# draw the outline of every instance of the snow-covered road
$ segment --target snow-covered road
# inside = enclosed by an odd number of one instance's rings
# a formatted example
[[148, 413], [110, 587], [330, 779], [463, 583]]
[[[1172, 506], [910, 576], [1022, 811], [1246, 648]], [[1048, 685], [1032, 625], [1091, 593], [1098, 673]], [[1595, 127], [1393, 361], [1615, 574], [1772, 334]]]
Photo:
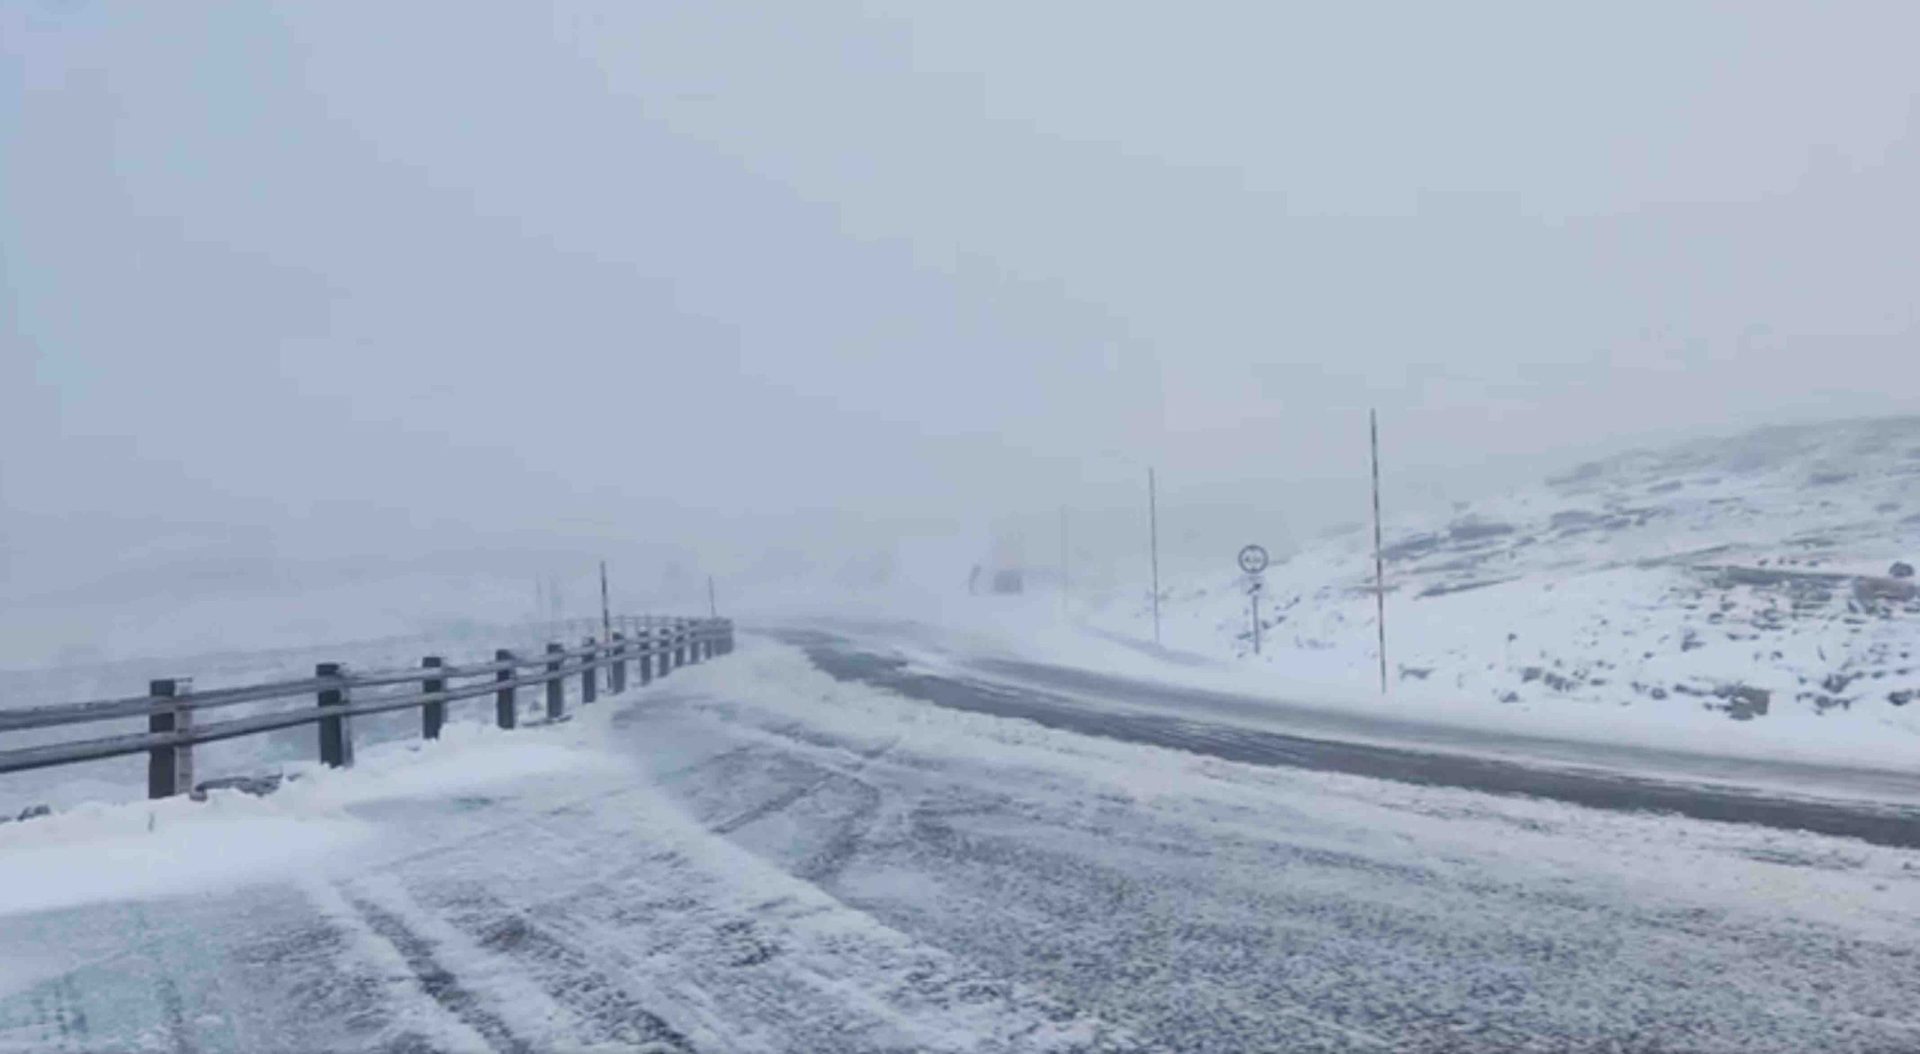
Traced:
[[1258, 696], [1131, 679], [1081, 668], [994, 656], [944, 653], [928, 662], [917, 642], [902, 652], [882, 637], [861, 639], [809, 630], [785, 630], [776, 635], [803, 648], [815, 665], [828, 673], [955, 709], [1034, 721], [1048, 727], [1242, 761], [1379, 777], [1397, 781], [1539, 797], [1605, 809], [1665, 813], [1845, 836], [1884, 845], [1920, 850], [1920, 774], [1910, 769], [1743, 757], [1603, 740], [1559, 738], [1514, 731], [1296, 704]]
[[[736, 655], [585, 711], [569, 724], [371, 753], [353, 773], [312, 773], [269, 798], [126, 806], [0, 827], [0, 992], [0, 1050], [637, 1049], [719, 1051], [1920, 1050], [1920, 853], [1850, 839], [1400, 783], [1308, 768], [1258, 766], [941, 707], [821, 673], [793, 646], [750, 639]], [[228, 868], [187, 866], [177, 856], [244, 822]], [[324, 853], [295, 851], [325, 835]]]

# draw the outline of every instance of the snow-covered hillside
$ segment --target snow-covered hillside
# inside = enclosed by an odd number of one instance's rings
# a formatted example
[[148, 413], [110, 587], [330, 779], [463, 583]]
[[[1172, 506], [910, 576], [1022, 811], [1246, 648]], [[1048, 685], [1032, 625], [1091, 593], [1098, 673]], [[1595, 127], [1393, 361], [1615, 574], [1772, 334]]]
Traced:
[[[1865, 714], [1903, 726], [1920, 726], [1920, 594], [1908, 565], [1920, 563], [1920, 417], [1766, 429], [1591, 462], [1537, 486], [1420, 522], [1396, 521], [1387, 495], [1386, 555], [1389, 677], [1399, 689], [1519, 704], [1566, 700], [1651, 707], [1705, 707], [1745, 720], [1796, 708], [1812, 713]], [[1302, 681], [1359, 686], [1378, 678], [1370, 538], [1356, 529], [1312, 544], [1267, 571], [1263, 601], [1264, 653], [1253, 657], [1244, 582], [1229, 575], [1171, 582], [1162, 603], [1166, 643], [1206, 654], [1230, 653]], [[1138, 633], [1147, 614], [1143, 601], [1095, 612], [1093, 623]]]

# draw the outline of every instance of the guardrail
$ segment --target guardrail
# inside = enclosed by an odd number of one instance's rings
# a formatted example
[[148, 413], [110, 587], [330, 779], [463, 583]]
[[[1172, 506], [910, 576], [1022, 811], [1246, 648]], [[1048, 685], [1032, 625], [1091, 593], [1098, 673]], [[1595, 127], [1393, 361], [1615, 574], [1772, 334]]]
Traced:
[[[734, 635], [732, 620], [634, 616], [618, 619], [621, 630], [570, 648], [555, 642], [535, 656], [498, 649], [493, 661], [449, 667], [440, 656], [424, 656], [420, 668], [353, 673], [341, 663], [318, 663], [312, 678], [223, 688], [195, 694], [190, 678], [153, 680], [145, 696], [0, 711], [0, 733], [71, 726], [146, 716], [148, 731], [50, 743], [0, 751], [0, 774], [146, 753], [150, 799], [192, 792], [194, 745], [310, 724], [318, 725], [319, 760], [331, 767], [353, 764], [352, 717], [417, 708], [421, 714], [423, 738], [437, 739], [445, 723], [448, 704], [493, 695], [495, 721], [503, 730], [517, 727], [519, 689], [544, 687], [547, 719], [563, 717], [566, 678], [580, 677], [582, 704], [596, 702], [604, 669], [610, 695], [628, 689], [628, 664], [633, 663], [639, 687], [680, 667], [733, 651]], [[241, 704], [270, 702], [311, 697], [314, 705], [267, 710], [207, 723], [198, 716]]]

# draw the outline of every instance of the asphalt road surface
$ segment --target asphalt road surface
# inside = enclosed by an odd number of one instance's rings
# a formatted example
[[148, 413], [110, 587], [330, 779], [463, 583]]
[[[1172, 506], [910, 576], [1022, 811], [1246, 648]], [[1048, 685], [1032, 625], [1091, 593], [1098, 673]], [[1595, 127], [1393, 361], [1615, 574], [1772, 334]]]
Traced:
[[[1553, 799], [1593, 808], [1668, 813], [1705, 820], [1754, 824], [1854, 838], [1881, 845], [1920, 849], [1920, 807], [1897, 799], [1920, 802], [1920, 774], [1843, 770], [1831, 766], [1752, 762], [1437, 728], [1279, 707], [1268, 701], [1142, 682], [1060, 666], [995, 658], [973, 659], [964, 665], [970, 676], [926, 671], [880, 647], [827, 633], [789, 630], [777, 635], [803, 648], [816, 666], [837, 678], [856, 680], [941, 706], [1027, 720], [1072, 732], [1189, 751], [1241, 762], [1298, 767], [1413, 783]], [[1344, 733], [1407, 740], [1437, 740], [1446, 750], [1423, 750], [1336, 738]], [[1866, 793], [1898, 798], [1893, 801], [1819, 798], [1819, 790], [1850, 784]], [[1318, 735], [1288, 734], [1233, 721], [1247, 717], [1306, 725]], [[1467, 752], [1509, 754], [1517, 749], [1537, 757], [1525, 762]], [[1783, 793], [1780, 787], [1798, 782], [1808, 793]], [[1738, 785], [1744, 776], [1764, 780], [1766, 786]]]

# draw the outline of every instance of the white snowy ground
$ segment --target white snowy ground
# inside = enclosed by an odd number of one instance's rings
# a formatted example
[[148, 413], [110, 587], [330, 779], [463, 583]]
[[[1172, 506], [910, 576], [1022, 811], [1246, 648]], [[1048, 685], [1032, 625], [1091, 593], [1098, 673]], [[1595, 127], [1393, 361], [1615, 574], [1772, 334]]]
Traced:
[[1910, 990], [1920, 958], [1920, 854], [1809, 835], [1626, 814], [1286, 769], [1263, 769], [939, 709], [826, 678], [786, 646], [748, 639], [737, 654], [587, 710], [568, 724], [506, 733], [468, 727], [437, 745], [375, 747], [352, 772], [311, 771], [264, 800], [216, 792], [209, 801], [94, 805], [0, 828], [0, 1049], [384, 1049], [931, 1050], [1910, 1050], [1920, 1048], [1920, 1014]]
[[[1897, 561], [1920, 564], [1920, 417], [1772, 429], [1619, 456], [1439, 517], [1388, 515], [1386, 572], [1390, 700], [1379, 700], [1371, 536], [1356, 528], [1283, 555], [1264, 576], [1262, 654], [1253, 656], [1246, 584], [1222, 552], [1210, 572], [1180, 567], [1163, 576], [1161, 639], [1173, 650], [1246, 673], [1233, 686], [1349, 709], [1388, 708], [1527, 731], [1730, 753], [1906, 764], [1920, 754], [1920, 579], [1887, 577]], [[1074, 617], [1097, 631], [1137, 641], [1152, 637], [1149, 595], [1136, 575], [1129, 587], [1103, 582], [1082, 589]], [[1044, 650], [1059, 656], [1090, 649], [1059, 634], [1046, 634]], [[1217, 672], [1179, 673], [1183, 680], [1227, 686]], [[1037, 654], [1041, 636], [1015, 632]], [[1759, 714], [1741, 700], [1764, 700]]]

